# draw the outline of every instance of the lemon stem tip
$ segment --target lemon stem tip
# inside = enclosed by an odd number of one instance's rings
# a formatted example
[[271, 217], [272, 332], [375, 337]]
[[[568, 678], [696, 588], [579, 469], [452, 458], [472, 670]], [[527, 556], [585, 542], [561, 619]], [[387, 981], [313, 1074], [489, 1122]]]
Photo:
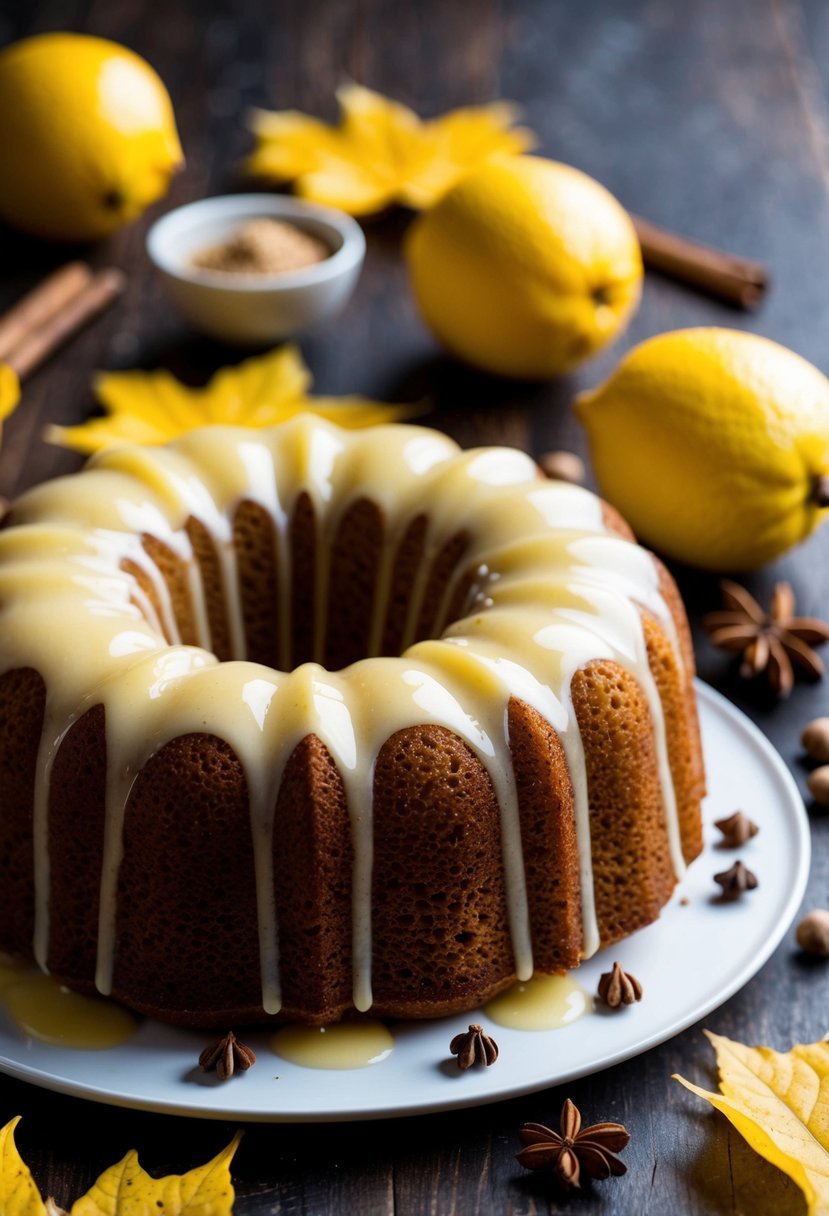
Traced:
[[126, 196], [120, 189], [115, 188], [108, 190], [103, 199], [104, 205], [108, 210], [118, 211], [126, 204]]
[[822, 474], [817, 477], [814, 484], [813, 497], [813, 501], [818, 507], [823, 508], [829, 507], [829, 474]]

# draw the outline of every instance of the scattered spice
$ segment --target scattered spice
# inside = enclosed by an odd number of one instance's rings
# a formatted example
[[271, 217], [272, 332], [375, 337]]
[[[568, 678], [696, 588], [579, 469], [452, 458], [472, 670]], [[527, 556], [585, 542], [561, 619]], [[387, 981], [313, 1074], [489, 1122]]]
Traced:
[[[826, 1078], [829, 1061], [829, 1042], [822, 1040], [815, 1043], [793, 1045], [789, 1051], [777, 1051], [767, 1046], [754, 1047], [704, 1031], [716, 1051], [720, 1092], [706, 1091], [676, 1075], [673, 1078], [721, 1112], [744, 1139], [747, 1146], [785, 1174], [803, 1193], [805, 1202], [798, 1210], [813, 1216], [829, 1211], [829, 1174], [826, 1167], [829, 1150], [829, 1125], [823, 1115]], [[745, 1210], [750, 1206], [738, 1200], [729, 1206], [734, 1210]], [[779, 1209], [775, 1204], [757, 1204], [755, 1210], [767, 1207]]]
[[579, 1189], [581, 1170], [593, 1178], [601, 1179], [625, 1174], [628, 1168], [615, 1154], [628, 1144], [631, 1136], [622, 1124], [604, 1121], [581, 1129], [581, 1114], [568, 1097], [563, 1106], [560, 1119], [560, 1133], [542, 1124], [530, 1123], [523, 1125], [519, 1132], [524, 1147], [516, 1156], [520, 1164], [529, 1169], [550, 1169], [564, 1189]]
[[465, 1070], [477, 1063], [487, 1066], [494, 1064], [498, 1057], [499, 1051], [497, 1045], [493, 1039], [487, 1035], [479, 1024], [470, 1024], [467, 1032], [463, 1032], [455, 1036], [450, 1043], [450, 1052], [457, 1057], [458, 1069]]
[[229, 1031], [205, 1049], [199, 1057], [199, 1065], [203, 1071], [215, 1070], [220, 1080], [228, 1080], [237, 1071], [241, 1072], [246, 1071], [257, 1061], [254, 1051], [238, 1040], [233, 1031]]
[[731, 816], [715, 821], [715, 826], [722, 834], [722, 839], [719, 843], [719, 847], [728, 849], [741, 847], [760, 832], [758, 826], [747, 816], [741, 811], [736, 811]]
[[821, 805], [829, 805], [829, 765], [823, 765], [812, 772], [807, 779], [807, 786], [815, 802]]
[[714, 875], [714, 881], [722, 887], [721, 900], [726, 901], [734, 901], [740, 898], [745, 891], [752, 890], [758, 887], [758, 881], [755, 875], [742, 862], [738, 859], [730, 869]]
[[538, 463], [545, 475], [552, 479], [580, 485], [584, 482], [586, 473], [584, 460], [575, 453], [567, 451], [551, 451], [538, 456]]
[[822, 763], [829, 763], [829, 717], [821, 717], [813, 720], [805, 728], [801, 737], [801, 744], [811, 758]]
[[829, 625], [814, 617], [794, 617], [795, 599], [790, 583], [780, 582], [775, 585], [769, 610], [765, 611], [745, 588], [729, 580], [721, 582], [724, 610], [706, 615], [702, 620], [713, 644], [723, 649], [741, 654], [740, 675], [747, 678], [765, 673], [770, 684], [779, 697], [788, 697], [794, 682], [794, 666], [798, 666], [817, 680], [824, 675], [824, 664], [813, 648], [829, 640]]
[[237, 275], [270, 275], [291, 272], [322, 261], [331, 255], [331, 249], [320, 239], [288, 222], [263, 217], [249, 220], [234, 231], [226, 242], [203, 249], [192, 258], [192, 265], [197, 268]]
[[643, 993], [642, 985], [634, 976], [624, 971], [620, 963], [617, 961], [612, 964], [612, 970], [601, 975], [598, 986], [598, 997], [611, 1008], [615, 1009], [641, 1000]]
[[814, 909], [801, 920], [796, 929], [796, 940], [801, 949], [808, 953], [823, 957], [829, 957], [829, 911], [822, 909]]
[[679, 901], [680, 906], [686, 907], [690, 905], [690, 899], [687, 897], [682, 897]]

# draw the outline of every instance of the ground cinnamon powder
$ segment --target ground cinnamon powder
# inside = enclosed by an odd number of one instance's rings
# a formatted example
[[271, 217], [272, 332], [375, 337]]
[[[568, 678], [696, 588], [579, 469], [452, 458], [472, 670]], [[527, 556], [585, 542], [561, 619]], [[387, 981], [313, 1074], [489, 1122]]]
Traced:
[[332, 254], [330, 248], [318, 238], [288, 222], [263, 217], [249, 220], [232, 233], [228, 240], [223, 243], [205, 248], [194, 256], [192, 263], [197, 268], [232, 274], [255, 275], [270, 275], [289, 272], [320, 262]]

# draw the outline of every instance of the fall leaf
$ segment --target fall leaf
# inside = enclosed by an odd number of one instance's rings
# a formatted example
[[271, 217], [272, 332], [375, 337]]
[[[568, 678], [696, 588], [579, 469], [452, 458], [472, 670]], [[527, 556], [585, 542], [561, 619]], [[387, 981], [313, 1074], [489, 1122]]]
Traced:
[[94, 388], [107, 417], [92, 418], [75, 427], [48, 426], [44, 436], [47, 440], [88, 454], [131, 443], [158, 445], [203, 425], [218, 424], [257, 428], [274, 426], [306, 411], [316, 414], [347, 428], [356, 429], [407, 418], [421, 412], [423, 407], [386, 405], [357, 396], [333, 397], [312, 397], [308, 393], [312, 377], [296, 346], [289, 344], [265, 355], [251, 358], [239, 365], [220, 369], [204, 388], [187, 387], [166, 370], [101, 373], [95, 379]]
[[809, 1216], [826, 1216], [829, 1211], [829, 1041], [794, 1045], [789, 1052], [778, 1053], [767, 1047], [752, 1048], [707, 1031], [707, 1036], [715, 1048], [720, 1075], [720, 1094], [709, 1092], [676, 1075], [677, 1080], [692, 1092], [705, 1099], [725, 1115], [755, 1151], [790, 1177], [803, 1192], [807, 1201]]
[[[72, 1206], [69, 1216], [148, 1216], [163, 1212], [165, 1216], [230, 1216], [235, 1196], [229, 1168], [242, 1136], [239, 1131], [227, 1147], [209, 1162], [184, 1174], [154, 1179], [144, 1171], [134, 1150], [129, 1151], [122, 1161], [106, 1170], [87, 1193]], [[0, 1131], [0, 1216], [56, 1216], [63, 1211], [50, 1199], [44, 1203], [27, 1167], [18, 1154], [14, 1141], [14, 1130], [19, 1120], [17, 1116]]]
[[46, 1216], [46, 1208], [29, 1170], [18, 1154], [14, 1139], [14, 1131], [20, 1120], [19, 1116], [14, 1118], [0, 1130], [0, 1216]]
[[87, 1194], [75, 1202], [69, 1216], [140, 1216], [163, 1211], [164, 1216], [225, 1216], [232, 1211], [234, 1194], [229, 1167], [242, 1135], [238, 1132], [229, 1145], [209, 1162], [182, 1175], [153, 1179], [143, 1169], [134, 1150], [100, 1176]]
[[352, 83], [337, 90], [342, 116], [335, 127], [296, 111], [253, 111], [250, 123], [258, 142], [246, 165], [252, 175], [271, 181], [293, 181], [298, 195], [359, 215], [374, 213], [396, 202], [419, 209], [433, 205], [459, 178], [495, 155], [524, 152], [536, 143], [532, 132], [515, 126], [519, 111], [506, 102], [460, 108], [430, 121], [422, 121], [412, 109], [361, 86]]

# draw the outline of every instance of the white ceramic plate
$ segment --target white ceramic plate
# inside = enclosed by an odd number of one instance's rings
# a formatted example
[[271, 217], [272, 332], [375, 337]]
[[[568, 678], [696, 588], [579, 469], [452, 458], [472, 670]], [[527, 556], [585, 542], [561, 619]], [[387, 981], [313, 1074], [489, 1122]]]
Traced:
[[[700, 684], [698, 690], [710, 791], [705, 810], [707, 824], [742, 807], [759, 823], [762, 832], [737, 854], [715, 848], [718, 833], [708, 827], [705, 853], [692, 867], [658, 922], [582, 966], [577, 978], [592, 993], [600, 975], [616, 956], [645, 986], [643, 1002], [615, 1014], [590, 1014], [562, 1029], [540, 1032], [507, 1030], [490, 1024], [502, 1053], [495, 1067], [460, 1072], [447, 1052], [450, 1039], [482, 1014], [469, 1014], [427, 1023], [407, 1023], [394, 1026], [395, 1048], [383, 1062], [360, 1070], [329, 1071], [300, 1068], [272, 1055], [265, 1034], [244, 1035], [260, 1057], [254, 1069], [222, 1085], [193, 1066], [210, 1037], [145, 1022], [127, 1045], [97, 1053], [62, 1049], [27, 1040], [4, 1015], [0, 1017], [0, 1071], [57, 1091], [112, 1104], [191, 1116], [256, 1121], [316, 1121], [364, 1119], [432, 1112], [501, 1100], [571, 1080], [625, 1060], [673, 1036], [724, 1002], [756, 973], [782, 939], [803, 897], [811, 853], [808, 820], [794, 781], [779, 756], [753, 724], [719, 694]], [[728, 868], [739, 855], [757, 874], [760, 888], [732, 904], [714, 904], [713, 872]]]

